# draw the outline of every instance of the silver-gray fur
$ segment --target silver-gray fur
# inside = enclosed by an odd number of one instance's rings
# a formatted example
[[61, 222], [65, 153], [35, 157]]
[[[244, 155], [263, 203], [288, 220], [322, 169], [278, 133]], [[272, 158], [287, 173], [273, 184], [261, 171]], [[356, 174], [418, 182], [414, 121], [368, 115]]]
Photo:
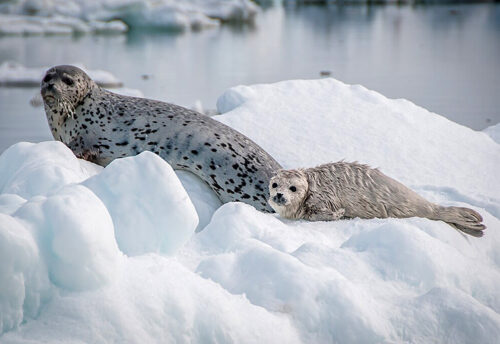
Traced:
[[230, 127], [199, 113], [173, 104], [147, 99], [118, 95], [100, 88], [79, 68], [72, 66], [57, 66], [48, 70], [42, 81], [41, 90], [48, 122], [54, 138], [66, 144], [77, 156], [104, 166], [117, 158], [135, 155], [143, 151], [151, 151], [163, 158], [175, 169], [188, 170], [201, 178], [216, 192], [222, 202], [239, 201], [247, 203], [263, 211], [273, 211], [266, 201], [269, 195], [267, 185], [273, 173], [281, 167], [275, 160], [253, 141]]
[[271, 179], [269, 184], [270, 194], [269, 203], [277, 213], [286, 218], [295, 219], [305, 219], [313, 221], [325, 221], [359, 217], [364, 219], [393, 217], [397, 218], [420, 217], [428, 218], [432, 220], [441, 220], [462, 231], [473, 236], [481, 237], [486, 226], [482, 222], [482, 216], [472, 209], [459, 207], [445, 207], [429, 202], [412, 190], [381, 172], [366, 165], [355, 163], [337, 162], [322, 165], [314, 168], [290, 170], [280, 170]]

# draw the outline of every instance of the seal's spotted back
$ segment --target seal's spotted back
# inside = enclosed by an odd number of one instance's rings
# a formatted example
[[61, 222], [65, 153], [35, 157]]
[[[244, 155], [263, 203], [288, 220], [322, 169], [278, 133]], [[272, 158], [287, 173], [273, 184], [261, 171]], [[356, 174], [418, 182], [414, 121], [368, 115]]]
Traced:
[[152, 151], [163, 158], [176, 169], [188, 170], [203, 179], [219, 196], [222, 202], [239, 201], [247, 203], [262, 211], [273, 211], [266, 201], [269, 196], [267, 185], [274, 171], [281, 168], [279, 164], [259, 146], [241, 133], [211, 118], [180, 106], [155, 100], [118, 95], [100, 88], [81, 70], [73, 66], [57, 66], [48, 70], [42, 82], [42, 94], [48, 121], [55, 139], [62, 141], [71, 148], [76, 155], [104, 166], [116, 158], [135, 155], [143, 151]]

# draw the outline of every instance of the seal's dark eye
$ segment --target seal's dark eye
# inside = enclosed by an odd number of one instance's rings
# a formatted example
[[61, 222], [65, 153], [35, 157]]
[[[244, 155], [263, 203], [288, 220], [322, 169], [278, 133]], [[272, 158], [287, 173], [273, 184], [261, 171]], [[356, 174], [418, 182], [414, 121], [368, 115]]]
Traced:
[[297, 192], [295, 191], [297, 190], [295, 186], [291, 186], [289, 189], [293, 192]]
[[71, 86], [75, 83], [74, 82], [71, 78], [65, 77], [63, 77], [62, 80], [66, 85]]
[[272, 186], [272, 188], [276, 188], [278, 186], [277, 183], [273, 183]]
[[52, 75], [47, 74], [44, 78], [43, 81], [44, 82], [48, 82], [52, 79]]

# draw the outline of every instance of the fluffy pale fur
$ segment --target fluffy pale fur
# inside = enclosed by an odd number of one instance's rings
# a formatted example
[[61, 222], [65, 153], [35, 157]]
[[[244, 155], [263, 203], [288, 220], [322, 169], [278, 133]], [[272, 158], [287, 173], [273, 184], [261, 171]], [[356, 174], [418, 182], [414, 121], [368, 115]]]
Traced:
[[472, 209], [457, 207], [444, 207], [429, 202], [407, 187], [379, 171], [363, 164], [342, 162], [336, 162], [322, 165], [314, 168], [290, 170], [279, 170], [275, 176], [271, 178], [269, 185], [270, 194], [269, 203], [273, 209], [283, 217], [291, 219], [305, 219], [313, 221], [328, 221], [343, 218], [353, 218], [357, 217], [366, 219], [392, 217], [397, 218], [422, 217], [434, 220], [441, 220], [466, 233], [478, 237], [482, 236], [486, 226], [482, 224], [482, 216]]

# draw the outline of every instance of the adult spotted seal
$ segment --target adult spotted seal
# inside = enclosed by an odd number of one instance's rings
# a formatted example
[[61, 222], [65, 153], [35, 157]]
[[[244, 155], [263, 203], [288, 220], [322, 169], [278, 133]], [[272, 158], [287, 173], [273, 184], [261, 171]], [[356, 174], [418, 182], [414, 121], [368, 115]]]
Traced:
[[188, 109], [173, 104], [147, 99], [118, 95], [101, 88], [82, 70], [73, 66], [64, 65], [53, 67], [47, 71], [41, 83], [41, 92], [49, 125], [55, 139], [64, 142], [77, 156], [104, 166], [117, 158], [135, 155], [143, 151], [151, 151], [163, 158], [175, 169], [188, 170], [201, 178], [216, 192], [222, 202], [239, 201], [247, 203], [262, 211], [273, 211], [266, 201], [269, 195], [267, 185], [273, 173], [281, 167], [274, 159], [255, 143], [239, 132], [211, 118]]
[[396, 218], [423, 217], [433, 220], [441, 220], [462, 231], [473, 236], [480, 237], [486, 227], [482, 223], [482, 216], [472, 209], [459, 207], [445, 207], [434, 204], [426, 200], [410, 189], [376, 169], [357, 163], [336, 162], [306, 169], [280, 170], [271, 179], [269, 184], [270, 194], [269, 204], [283, 217], [293, 219], [305, 219], [313, 221], [325, 221], [358, 217], [366, 219], [394, 217]]

